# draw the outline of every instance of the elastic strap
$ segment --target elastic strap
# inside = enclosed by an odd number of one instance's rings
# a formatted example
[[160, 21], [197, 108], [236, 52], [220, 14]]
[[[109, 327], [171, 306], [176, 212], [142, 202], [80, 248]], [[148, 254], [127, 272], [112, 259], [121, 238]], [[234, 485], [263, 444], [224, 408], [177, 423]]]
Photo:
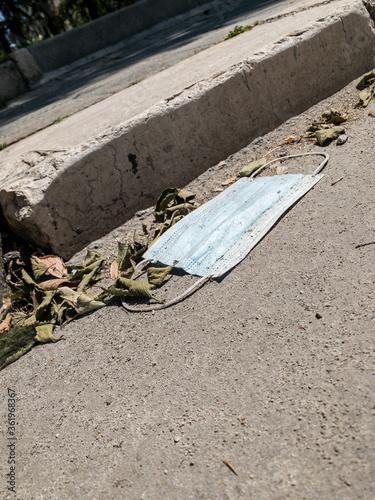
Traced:
[[122, 306], [126, 311], [131, 312], [145, 312], [157, 310], [164, 309], [173, 305], [181, 301], [187, 297], [194, 292], [210, 279], [213, 275], [208, 275], [201, 278], [197, 281], [189, 288], [179, 296], [163, 304], [148, 305], [137, 307], [133, 307], [128, 305], [125, 301], [125, 297], [121, 298], [122, 302]]
[[307, 153], [304, 153], [279, 157], [268, 162], [264, 165], [258, 168], [249, 178], [253, 178], [257, 175], [270, 164], [276, 161], [303, 156], [316, 155], [324, 156], [325, 158], [321, 164], [315, 170], [312, 175], [314, 176], [318, 174], [324, 168], [327, 163], [329, 159], [329, 155], [327, 153], [323, 152], [311, 152]]

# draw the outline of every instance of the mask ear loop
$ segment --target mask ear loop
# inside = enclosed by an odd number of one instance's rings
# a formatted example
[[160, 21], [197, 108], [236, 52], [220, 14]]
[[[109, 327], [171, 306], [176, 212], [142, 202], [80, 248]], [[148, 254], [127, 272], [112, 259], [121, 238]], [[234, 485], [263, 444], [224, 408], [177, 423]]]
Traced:
[[121, 297], [122, 305], [123, 309], [129, 312], [147, 312], [157, 310], [164, 309], [173, 305], [181, 301], [187, 297], [199, 288], [205, 283], [212, 278], [212, 275], [208, 275], [201, 278], [197, 281], [189, 288], [180, 295], [173, 299], [163, 304], [148, 305], [137, 307], [129, 306], [125, 301], [125, 297]]
[[[179, 296], [163, 304], [146, 305], [138, 307], [130, 306], [125, 302], [125, 297], [121, 297], [122, 305], [123, 309], [129, 312], [147, 312], [157, 310], [164, 309], [173, 305], [181, 301], [187, 297], [199, 288], [206, 282], [214, 276], [212, 275], [208, 275], [201, 278]], [[137, 264], [132, 275], [131, 279], [136, 279], [136, 274], [142, 271], [144, 267], [152, 261], [152, 259], [146, 259]]]
[[[122, 305], [123, 309], [129, 312], [146, 312], [164, 309], [173, 305], [183, 300], [199, 288], [213, 277], [213, 275], [208, 275], [201, 278], [197, 281], [189, 288], [179, 296], [163, 304], [148, 305], [136, 307], [130, 306], [125, 302], [125, 297], [121, 297]], [[256, 170], [249, 178], [253, 178], [261, 172], [265, 168], [272, 163], [281, 159], [286, 159], [299, 157], [313, 155], [318, 155], [326, 157], [311, 175], [314, 176], [321, 172], [326, 165], [329, 159], [329, 155], [324, 152], [311, 152], [309, 153], [305, 153], [280, 157], [270, 161]], [[135, 274], [149, 263], [150, 263], [152, 259], [146, 259], [138, 264], [135, 268], [133, 274], [132, 279], [134, 279]]]
[[279, 157], [268, 162], [264, 165], [258, 168], [249, 178], [253, 178], [257, 175], [270, 164], [277, 161], [286, 159], [299, 157], [313, 155], [317, 155], [324, 156], [325, 158], [321, 164], [316, 168], [312, 175], [313, 176], [314, 176], [321, 172], [326, 165], [329, 159], [329, 155], [327, 153], [323, 152], [310, 152], [308, 153], [304, 153]]

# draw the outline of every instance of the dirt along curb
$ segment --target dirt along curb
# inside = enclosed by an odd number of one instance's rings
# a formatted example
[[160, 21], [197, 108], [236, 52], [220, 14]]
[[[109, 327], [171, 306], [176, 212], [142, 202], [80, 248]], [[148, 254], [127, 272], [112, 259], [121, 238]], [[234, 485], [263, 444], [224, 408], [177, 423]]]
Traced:
[[254, 30], [204, 51], [170, 68], [87, 109], [0, 152], [0, 159], [3, 165], [0, 201], [5, 218], [13, 231], [67, 258], [92, 241], [120, 225], [138, 210], [150, 205], [158, 193], [169, 184], [184, 185], [211, 166], [242, 147], [254, 138], [269, 131], [284, 121], [338, 90], [354, 78], [375, 65], [374, 32], [368, 12], [361, 1], [351, 2], [339, 0], [322, 4], [288, 18], [281, 18], [272, 25], [261, 25]]

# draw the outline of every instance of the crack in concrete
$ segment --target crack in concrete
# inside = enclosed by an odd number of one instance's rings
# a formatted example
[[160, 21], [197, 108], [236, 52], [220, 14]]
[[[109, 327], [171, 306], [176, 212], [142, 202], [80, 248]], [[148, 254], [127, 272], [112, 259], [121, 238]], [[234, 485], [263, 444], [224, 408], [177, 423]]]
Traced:
[[[108, 144], [108, 147], [112, 150], [113, 156], [113, 166], [114, 170], [118, 172], [120, 180], [120, 186], [119, 191], [120, 197], [117, 199], [121, 201], [124, 209], [127, 206], [125, 201], [123, 198], [124, 191], [123, 182], [124, 182], [123, 177], [123, 173], [121, 169], [122, 168], [117, 165], [117, 153], [116, 149], [112, 144]], [[120, 210], [117, 212], [120, 213]]]
[[[87, 181], [90, 191], [89, 190], [88, 196], [92, 205], [95, 206], [95, 198], [94, 200], [93, 194], [95, 189], [92, 183], [98, 180], [99, 177], [98, 170], [97, 166], [93, 164], [94, 169], [96, 173], [96, 177]], [[87, 165], [91, 165], [91, 163], [85, 163], [84, 165], [84, 169]]]
[[247, 72], [246, 68], [243, 68], [241, 72], [242, 78], [244, 83], [246, 87], [249, 92], [251, 91], [247, 77]]
[[352, 45], [351, 41], [349, 40], [347, 32], [345, 28], [344, 21], [345, 20], [341, 17], [340, 16], [340, 21], [342, 29], [344, 33], [346, 42], [348, 45]]

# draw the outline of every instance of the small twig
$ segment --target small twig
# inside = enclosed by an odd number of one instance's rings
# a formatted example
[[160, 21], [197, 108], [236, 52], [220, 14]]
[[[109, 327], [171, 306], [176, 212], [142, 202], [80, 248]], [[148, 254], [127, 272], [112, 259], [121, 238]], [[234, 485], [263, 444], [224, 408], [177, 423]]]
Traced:
[[284, 145], [282, 144], [279, 145], [269, 151], [265, 154], [264, 155], [265, 158], [267, 156], [276, 150], [277, 149], [281, 148]]
[[342, 177], [341, 177], [335, 181], [331, 183], [331, 186], [333, 186], [339, 182], [344, 178]]
[[222, 460], [225, 465], [236, 475], [238, 476], [238, 474], [232, 465], [227, 460], [223, 458]]
[[358, 248], [370, 245], [375, 244], [375, 241], [371, 241], [373, 242], [369, 242], [361, 244], [355, 246], [355, 248]]

